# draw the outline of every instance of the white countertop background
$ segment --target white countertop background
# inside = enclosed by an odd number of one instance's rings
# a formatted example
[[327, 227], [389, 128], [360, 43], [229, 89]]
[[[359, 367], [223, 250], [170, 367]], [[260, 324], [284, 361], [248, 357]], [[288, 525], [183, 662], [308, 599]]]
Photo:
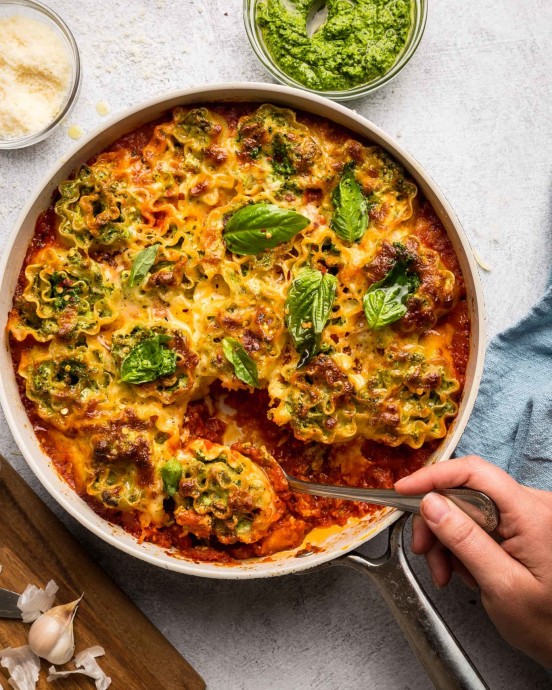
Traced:
[[[396, 138], [430, 173], [450, 201], [474, 246], [493, 270], [482, 275], [491, 335], [512, 323], [537, 299], [544, 287], [552, 261], [551, 161], [552, 157], [552, 2], [548, 0], [430, 0], [428, 24], [418, 52], [391, 85], [350, 105]], [[210, 688], [230, 690], [348, 689], [409, 690], [427, 688], [431, 685], [371, 582], [345, 569], [260, 581], [212, 581], [166, 572], [128, 557], [94, 537], [54, 505], [25, 464], [0, 413], [0, 450], [100, 563], [203, 676]], [[153, 95], [201, 84], [234, 81], [270, 81], [247, 43], [239, 0], [83, 0], [46, 0], [70, 25], [80, 48], [84, 71], [81, 95], [71, 117], [47, 141], [25, 150], [0, 153], [0, 252], [28, 196], [53, 164], [76, 144], [66, 135], [69, 124], [78, 124], [85, 132], [106, 122], [96, 111], [97, 102], [107, 101], [112, 115]], [[494, 690], [530, 690], [551, 687], [545, 671], [501, 641], [475, 595], [457, 582], [438, 592], [428, 580], [423, 562], [411, 557], [438, 608]], [[384, 550], [382, 538], [364, 548], [371, 553]]]

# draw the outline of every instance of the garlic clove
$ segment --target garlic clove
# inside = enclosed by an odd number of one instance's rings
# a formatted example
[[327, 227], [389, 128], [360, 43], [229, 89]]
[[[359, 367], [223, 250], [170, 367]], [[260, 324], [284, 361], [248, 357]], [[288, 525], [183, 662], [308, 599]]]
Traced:
[[73, 631], [72, 627], [67, 632], [67, 634], [61, 636], [45, 658], [45, 659], [53, 664], [63, 665], [70, 660], [75, 650], [75, 645]]
[[28, 642], [31, 649], [36, 655], [54, 664], [62, 665], [71, 659], [75, 649], [73, 623], [82, 595], [78, 600], [52, 608], [41, 615], [38, 619], [34, 621], [29, 631]]

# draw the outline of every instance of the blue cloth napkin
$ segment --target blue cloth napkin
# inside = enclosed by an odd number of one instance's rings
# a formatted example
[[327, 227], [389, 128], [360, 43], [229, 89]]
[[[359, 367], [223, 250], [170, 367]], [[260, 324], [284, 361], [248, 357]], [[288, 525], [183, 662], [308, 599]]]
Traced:
[[542, 489], [552, 490], [552, 275], [545, 294], [523, 319], [494, 338], [488, 348], [481, 387], [471, 418], [455, 452], [456, 456], [477, 454], [506, 470], [520, 483]]

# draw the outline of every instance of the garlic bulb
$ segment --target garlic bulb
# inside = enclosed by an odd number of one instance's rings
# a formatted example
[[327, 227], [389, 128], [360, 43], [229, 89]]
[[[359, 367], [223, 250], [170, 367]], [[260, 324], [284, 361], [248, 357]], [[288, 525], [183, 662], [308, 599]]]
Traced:
[[77, 600], [68, 604], [58, 606], [50, 609], [33, 622], [28, 635], [28, 642], [31, 649], [37, 656], [41, 657], [54, 664], [63, 664], [70, 660], [75, 650], [73, 620], [82, 597]]

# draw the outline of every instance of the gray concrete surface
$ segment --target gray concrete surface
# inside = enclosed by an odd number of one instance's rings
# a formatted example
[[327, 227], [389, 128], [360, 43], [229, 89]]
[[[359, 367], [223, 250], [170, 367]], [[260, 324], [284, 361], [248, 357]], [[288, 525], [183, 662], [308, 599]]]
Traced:
[[[552, 5], [549, 0], [434, 0], [430, 4], [427, 30], [416, 56], [390, 86], [351, 105], [399, 140], [423, 164], [448, 196], [475, 247], [493, 269], [482, 275], [492, 334], [511, 323], [537, 299], [545, 284], [552, 260], [550, 191], [551, 187]], [[342, 689], [415, 690], [429, 687], [429, 682], [371, 583], [342, 568], [310, 575], [265, 581], [225, 582], [202, 580], [157, 570], [109, 547], [52, 506], [93, 555], [206, 679], [210, 689]], [[157, 93], [210, 82], [269, 80], [247, 44], [239, 0], [110, 0], [47, 0], [73, 28], [82, 53], [85, 71], [81, 96], [68, 124], [76, 123], [86, 131], [102, 122], [95, 105], [106, 100], [113, 113]], [[501, 641], [475, 595], [457, 582], [443, 591], [436, 591], [427, 578], [423, 563], [414, 563], [438, 607], [494, 690], [524, 690], [550, 687], [545, 671]], [[0, 154], [0, 244], [2, 248], [24, 202], [51, 165], [73, 145], [64, 126], [47, 141], [27, 150]], [[25, 464], [4, 421], [0, 417], [0, 449], [47, 503], [51, 502]], [[364, 548], [382, 549], [382, 539]]]

